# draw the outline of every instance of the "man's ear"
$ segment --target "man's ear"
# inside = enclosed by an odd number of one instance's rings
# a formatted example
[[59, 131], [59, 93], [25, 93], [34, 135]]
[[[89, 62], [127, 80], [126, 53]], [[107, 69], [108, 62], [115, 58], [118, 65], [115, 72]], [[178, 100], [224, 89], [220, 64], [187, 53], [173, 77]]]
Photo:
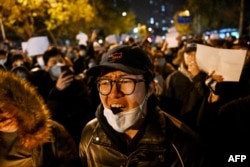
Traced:
[[150, 82], [147, 94], [147, 97], [149, 97], [154, 93], [155, 89], [155, 84], [152, 80], [152, 82]]

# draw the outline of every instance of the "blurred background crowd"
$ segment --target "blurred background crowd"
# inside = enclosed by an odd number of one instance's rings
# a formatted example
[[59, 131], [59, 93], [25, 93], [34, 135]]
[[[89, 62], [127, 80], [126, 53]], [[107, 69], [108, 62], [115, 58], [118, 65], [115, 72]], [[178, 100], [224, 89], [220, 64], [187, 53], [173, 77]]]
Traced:
[[[3, 39], [0, 48], [0, 70], [13, 72], [19, 77], [31, 83], [37, 90], [45, 102], [52, 114], [52, 119], [62, 124], [72, 136], [76, 143], [79, 143], [82, 129], [88, 121], [95, 117], [96, 107], [100, 104], [95, 82], [96, 78], [88, 77], [85, 72], [93, 66], [98, 65], [104, 53], [117, 46], [123, 44], [140, 47], [148, 54], [154, 65], [155, 94], [158, 99], [159, 106], [164, 110], [187, 124], [194, 130], [201, 135], [208, 153], [216, 147], [231, 148], [237, 152], [237, 150], [249, 151], [248, 124], [249, 114], [244, 111], [249, 109], [250, 83], [250, 46], [249, 23], [241, 17], [243, 10], [230, 10], [232, 22], [229, 22], [235, 27], [235, 16], [242, 19], [239, 26], [237, 18], [237, 30], [231, 29], [226, 32], [220, 31], [223, 27], [215, 27], [220, 23], [227, 27], [228, 22], [222, 22], [223, 19], [216, 20], [219, 3], [214, 3], [214, 8], [208, 8], [209, 12], [199, 12], [193, 8], [177, 11], [173, 20], [175, 24], [167, 26], [162, 25], [157, 27], [162, 30], [139, 24], [134, 27], [134, 23], [128, 22], [135, 17], [129, 12], [121, 16], [114, 13], [124, 11], [119, 8], [111, 14], [104, 15], [107, 10], [113, 9], [112, 5], [122, 5], [113, 1], [109, 5], [99, 4], [95, 1], [89, 4], [82, 4], [86, 1], [77, 1], [76, 5], [85, 5], [82, 10], [78, 9], [71, 13], [65, 13], [64, 10], [70, 8], [72, 12], [75, 7], [69, 1], [65, 7], [59, 2], [54, 4], [48, 0], [44, 5], [51, 11], [47, 13], [43, 11], [35, 12], [40, 4], [24, 1], [6, 1], [0, 5], [0, 11], [5, 12], [0, 14], [1, 27]], [[226, 82], [198, 69], [196, 73], [190, 72], [189, 66], [185, 58], [185, 53], [196, 52], [197, 44], [204, 45], [216, 48], [246, 50], [246, 57], [239, 81], [235, 82]], [[32, 48], [21, 46], [22, 42], [40, 36], [45, 37], [47, 41], [33, 43]], [[88, 24], [95, 15], [104, 16], [91, 23], [102, 25], [101, 28], [91, 28], [94, 24], [84, 27], [81, 23]], [[44, 33], [37, 31], [35, 27], [49, 30]], [[168, 39], [173, 34], [174, 46]], [[32, 16], [23, 11], [33, 10]], [[42, 24], [37, 18], [46, 18]], [[9, 6], [15, 4], [13, 8], [11, 15]], [[213, 12], [213, 17], [209, 17], [205, 14]], [[83, 15], [85, 19], [84, 22], [78, 22]], [[245, 9], [244, 0], [239, 5]], [[197, 2], [197, 8], [205, 4]], [[164, 12], [164, 4], [161, 0], [163, 7], [159, 11]], [[19, 38], [9, 39], [9, 35], [14, 36]], [[210, 30], [218, 29], [218, 31], [205, 31], [206, 28]], [[228, 15], [225, 9], [223, 17]], [[152, 16], [152, 24], [156, 25]], [[12, 17], [19, 14], [21, 17]], [[192, 0], [188, 4], [192, 6]], [[41, 46], [46, 47], [41, 50]]]

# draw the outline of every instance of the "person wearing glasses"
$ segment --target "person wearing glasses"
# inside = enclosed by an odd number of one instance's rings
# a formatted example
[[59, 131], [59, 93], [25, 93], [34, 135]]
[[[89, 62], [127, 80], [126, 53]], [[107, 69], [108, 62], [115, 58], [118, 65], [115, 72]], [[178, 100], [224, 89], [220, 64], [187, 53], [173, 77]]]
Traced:
[[94, 167], [119, 166], [144, 166], [157, 167], [164, 166], [168, 167], [172, 166], [179, 167], [198, 167], [203, 166], [204, 160], [203, 154], [200, 145], [198, 136], [187, 126], [172, 116], [163, 111], [157, 106], [157, 102], [154, 93], [154, 68], [150, 58], [141, 48], [137, 46], [119, 45], [104, 54], [99, 64], [87, 70], [87, 76], [96, 78], [96, 84], [101, 103], [97, 108], [96, 113], [96, 118], [87, 123], [83, 129], [79, 147], [79, 155], [83, 166]]

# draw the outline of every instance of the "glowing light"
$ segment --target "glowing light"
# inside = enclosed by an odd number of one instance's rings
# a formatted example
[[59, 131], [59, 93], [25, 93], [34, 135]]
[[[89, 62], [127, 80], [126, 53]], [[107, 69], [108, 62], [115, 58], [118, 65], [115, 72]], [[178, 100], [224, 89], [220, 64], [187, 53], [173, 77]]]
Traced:
[[122, 12], [122, 16], [126, 16], [127, 14], [127, 12]]
[[138, 28], [136, 26], [133, 30], [134, 33], [138, 33]]

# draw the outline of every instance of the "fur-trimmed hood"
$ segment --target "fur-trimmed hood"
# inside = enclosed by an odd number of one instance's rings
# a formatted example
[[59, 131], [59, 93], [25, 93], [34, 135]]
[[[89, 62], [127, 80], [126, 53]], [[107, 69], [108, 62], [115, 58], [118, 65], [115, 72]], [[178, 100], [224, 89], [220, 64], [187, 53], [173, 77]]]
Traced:
[[[28, 148], [33, 148], [46, 142], [50, 140], [51, 136], [50, 123], [50, 113], [43, 100], [39, 95], [34, 87], [28, 82], [18, 77], [13, 73], [0, 70], [0, 105], [2, 112], [15, 112], [14, 115], [17, 121], [18, 127], [17, 133], [22, 145]], [[10, 110], [10, 107], [6, 105], [11, 105], [18, 110]], [[6, 111], [8, 109], [11, 111]]]

